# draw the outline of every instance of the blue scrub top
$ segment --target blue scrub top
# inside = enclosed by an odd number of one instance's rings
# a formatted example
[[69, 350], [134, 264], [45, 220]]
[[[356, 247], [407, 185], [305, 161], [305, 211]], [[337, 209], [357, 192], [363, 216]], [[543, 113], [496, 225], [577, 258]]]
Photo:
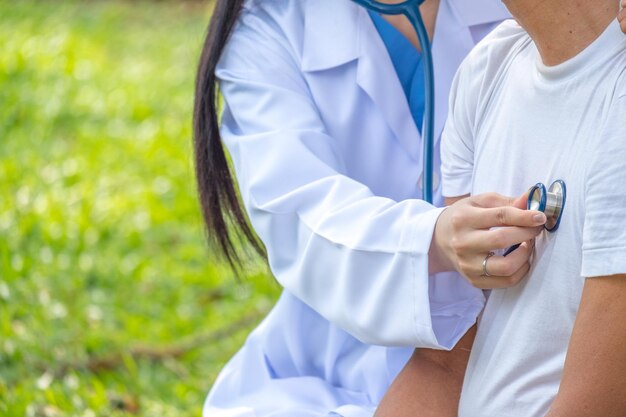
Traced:
[[385, 45], [406, 96], [413, 118], [417, 127], [421, 134], [424, 114], [425, 104], [424, 70], [420, 52], [413, 46], [407, 38], [381, 16], [375, 12], [370, 12], [371, 18]]

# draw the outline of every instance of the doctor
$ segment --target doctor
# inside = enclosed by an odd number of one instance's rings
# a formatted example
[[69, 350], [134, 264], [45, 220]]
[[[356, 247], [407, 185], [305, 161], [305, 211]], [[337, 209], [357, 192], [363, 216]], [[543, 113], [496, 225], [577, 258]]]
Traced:
[[[236, 247], [242, 237], [267, 256], [272, 272], [285, 290], [276, 306], [218, 377], [204, 407], [205, 416], [372, 416], [382, 396], [416, 347], [450, 350], [474, 323], [485, 302], [480, 288], [501, 288], [514, 285], [527, 274], [533, 239], [546, 219], [543, 214], [521, 210], [525, 203], [494, 194], [475, 196], [443, 211], [420, 200], [422, 163], [420, 93], [419, 45], [404, 18], [380, 18], [345, 0], [218, 0], [199, 66], [194, 119], [196, 163], [200, 197], [210, 236], [235, 267], [241, 264]], [[422, 8], [433, 42], [437, 97], [436, 126], [439, 135], [447, 114], [447, 99], [454, 72], [474, 45], [509, 14], [499, 0], [428, 0]], [[482, 264], [490, 249], [524, 241], [522, 247], [508, 258], [492, 257], [489, 261], [489, 277], [483, 276]], [[228, 147], [251, 228], [239, 203], [221, 143]], [[441, 206], [439, 147], [436, 143], [435, 204]], [[218, 127], [216, 80], [225, 101], [220, 131]], [[406, 74], [402, 52], [413, 52], [417, 65]], [[402, 38], [414, 47], [393, 48]]]

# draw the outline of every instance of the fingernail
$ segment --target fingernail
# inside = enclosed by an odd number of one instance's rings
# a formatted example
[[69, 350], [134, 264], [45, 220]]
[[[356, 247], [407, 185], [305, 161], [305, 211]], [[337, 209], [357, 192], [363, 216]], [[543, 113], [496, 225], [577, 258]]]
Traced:
[[538, 224], [544, 224], [547, 220], [547, 219], [544, 213], [538, 213], [533, 216], [533, 220]]

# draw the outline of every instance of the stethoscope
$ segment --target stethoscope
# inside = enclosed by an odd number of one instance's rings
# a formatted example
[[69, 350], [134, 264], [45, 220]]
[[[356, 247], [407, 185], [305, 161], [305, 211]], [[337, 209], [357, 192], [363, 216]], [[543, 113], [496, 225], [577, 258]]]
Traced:
[[[539, 183], [529, 189], [529, 194], [527, 202], [527, 209], [542, 212], [546, 215], [547, 220], [544, 226], [545, 230], [552, 233], [557, 231], [560, 225], [566, 201], [567, 194], [566, 185], [563, 180], [556, 180], [548, 189], [543, 183]], [[502, 256], [507, 256], [521, 246], [517, 244], [508, 249]]]
[[422, 55], [424, 71], [425, 89], [425, 105], [423, 129], [423, 163], [422, 184], [423, 200], [430, 203], [433, 203], [433, 175], [434, 141], [434, 118], [435, 96], [433, 61], [431, 46], [427, 31], [420, 12], [419, 7], [426, 0], [406, 0], [400, 3], [394, 4], [386, 4], [376, 0], [352, 0], [356, 3], [371, 11], [382, 14], [393, 15], [405, 15], [413, 26], [417, 34], [422, 50]]
[[[422, 183], [423, 201], [433, 203], [433, 169], [434, 147], [434, 117], [435, 97], [433, 59], [430, 41], [419, 7], [426, 0], [406, 0], [400, 3], [388, 4], [375, 0], [352, 0], [356, 3], [373, 12], [390, 15], [405, 15], [416, 31], [422, 50], [422, 55], [424, 66], [425, 94], [425, 103], [423, 137], [423, 164]], [[545, 185], [541, 183], [537, 184], [531, 188], [526, 207], [530, 210], [543, 211], [548, 219], [544, 227], [548, 232], [555, 232], [559, 227], [566, 200], [566, 186], [564, 181], [558, 179], [547, 189]], [[517, 249], [520, 245], [515, 245], [505, 252], [505, 256]]]

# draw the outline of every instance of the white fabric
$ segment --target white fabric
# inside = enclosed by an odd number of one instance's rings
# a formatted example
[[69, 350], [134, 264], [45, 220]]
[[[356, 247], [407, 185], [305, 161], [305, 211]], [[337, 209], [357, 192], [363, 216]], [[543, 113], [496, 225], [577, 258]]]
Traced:
[[[451, 347], [461, 335], [455, 326], [432, 326], [434, 321], [469, 312], [472, 322], [482, 296], [457, 276], [438, 276], [439, 287], [429, 286], [427, 258], [433, 229], [440, 212], [420, 199], [421, 142], [401, 87], [382, 42], [365, 10], [345, 0], [280, 1], [250, 2], [217, 70], [225, 105], [222, 134], [233, 160], [243, 197], [253, 225], [267, 247], [271, 269], [281, 285], [325, 317], [366, 343], [402, 346]], [[447, 299], [451, 291], [456, 292], [456, 310], [430, 311], [432, 303]], [[321, 41], [325, 50], [318, 62], [313, 59], [311, 49], [299, 49], [312, 43], [319, 49]], [[460, 53], [443, 66], [447, 70], [463, 57]], [[442, 202], [439, 189], [435, 194], [438, 203]], [[439, 112], [440, 130], [445, 116]]]
[[538, 239], [532, 268], [528, 278], [515, 288], [492, 291], [480, 323], [465, 381], [460, 408], [460, 417], [538, 417], [546, 414], [558, 390], [569, 340], [579, 304], [585, 278], [626, 272], [626, 168], [626, 124], [622, 121], [626, 110], [626, 41], [616, 21], [591, 45], [577, 56], [559, 66], [549, 67], [543, 65], [535, 45], [515, 22], [509, 21], [494, 31], [471, 54], [461, 67], [453, 88], [449, 121], [444, 132], [442, 150], [444, 195], [451, 196], [495, 191], [508, 195], [518, 195], [536, 182], [551, 183], [559, 178], [567, 183], [567, 200], [560, 228], [556, 233], [543, 232]]
[[[415, 346], [449, 349], [475, 321], [484, 304], [484, 296], [455, 274], [427, 275], [427, 256], [433, 228], [440, 210], [420, 201], [421, 140], [387, 51], [367, 13], [348, 0], [249, 0], [217, 70], [225, 104], [222, 133], [233, 161], [246, 207], [253, 225], [267, 246], [272, 271], [286, 290], [273, 311], [221, 373], [204, 407], [205, 416], [309, 416], [313, 415], [370, 416]], [[499, 0], [475, 0], [473, 8], [462, 8], [463, 0], [441, 0], [433, 49], [436, 72], [436, 131], [441, 132], [447, 112], [447, 98], [454, 73], [475, 42], [508, 15]], [[439, 176], [439, 146], [437, 142], [435, 165]], [[435, 191], [437, 205], [442, 203], [441, 191]], [[367, 343], [406, 348], [386, 348], [363, 344]]]
[[286, 291], [271, 313], [249, 337], [244, 348], [237, 354], [219, 376], [205, 405], [204, 416], [235, 416], [240, 417], [273, 416], [296, 417], [338, 415], [345, 417], [373, 415], [375, 408], [389, 385], [411, 355], [412, 349], [384, 347], [365, 345], [338, 328], [327, 323], [317, 313]]

